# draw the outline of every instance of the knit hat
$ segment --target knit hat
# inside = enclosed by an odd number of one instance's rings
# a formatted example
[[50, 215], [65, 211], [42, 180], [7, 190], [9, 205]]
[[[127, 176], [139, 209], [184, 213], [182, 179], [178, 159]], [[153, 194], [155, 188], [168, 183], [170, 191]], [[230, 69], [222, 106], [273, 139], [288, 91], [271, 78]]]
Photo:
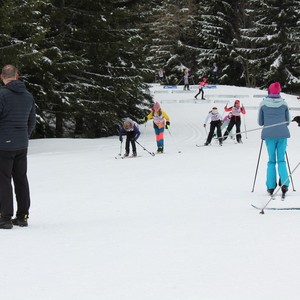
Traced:
[[153, 107], [154, 110], [157, 111], [160, 109], [160, 104], [157, 102], [156, 101]]
[[212, 109], [212, 113], [215, 114], [219, 111], [218, 110], [217, 107], [213, 107]]
[[268, 90], [268, 94], [279, 94], [281, 91], [281, 86], [279, 82], [275, 82], [271, 84], [270, 85]]
[[128, 129], [132, 128], [132, 120], [128, 118], [124, 121], [123, 126], [123, 127], [125, 130], [129, 130]]

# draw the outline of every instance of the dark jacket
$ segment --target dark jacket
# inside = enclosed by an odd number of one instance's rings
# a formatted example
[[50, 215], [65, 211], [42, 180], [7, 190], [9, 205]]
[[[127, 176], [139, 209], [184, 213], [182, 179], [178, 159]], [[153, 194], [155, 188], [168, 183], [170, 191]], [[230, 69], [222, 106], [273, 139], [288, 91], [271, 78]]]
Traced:
[[0, 150], [8, 151], [12, 151], [24, 149], [28, 147], [28, 143], [29, 137], [33, 130], [36, 122], [35, 107], [34, 97], [27, 91], [24, 83], [18, 80], [13, 80], [0, 89]]

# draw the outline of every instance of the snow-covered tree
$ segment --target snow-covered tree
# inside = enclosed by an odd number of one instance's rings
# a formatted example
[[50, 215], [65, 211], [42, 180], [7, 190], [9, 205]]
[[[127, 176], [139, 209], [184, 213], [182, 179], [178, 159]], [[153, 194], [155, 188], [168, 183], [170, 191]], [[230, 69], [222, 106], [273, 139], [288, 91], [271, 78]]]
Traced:
[[210, 69], [215, 61], [219, 67], [219, 82], [232, 84], [237, 82], [237, 70], [238, 66], [231, 54], [233, 47], [232, 43], [237, 34], [238, 21], [236, 8], [237, 4], [237, 1], [208, 0], [204, 2], [199, 1], [198, 6], [198, 12], [197, 21], [195, 25], [197, 28], [197, 36], [199, 40], [197, 52], [198, 70], [199, 75], [204, 76], [210, 76]]
[[169, 0], [167, 1], [159, 1], [160, 3], [156, 2], [154, 7], [152, 10], [152, 15], [148, 20], [149, 27], [151, 28], [150, 36], [152, 41], [150, 47], [150, 52], [149, 59], [152, 63], [157, 75], [158, 68], [163, 68], [166, 72], [169, 83], [178, 83], [181, 79], [182, 72], [185, 67], [193, 70], [196, 59], [188, 46], [186, 46], [187, 42], [188, 41], [195, 36], [193, 30], [193, 20], [195, 12], [195, 0], [186, 0], [182, 1], [174, 0]]
[[256, 0], [246, 1], [245, 8], [245, 21], [241, 30], [240, 40], [236, 42], [236, 48], [237, 58], [241, 63], [243, 67], [243, 75], [247, 86], [266, 86], [272, 81], [280, 81], [284, 87], [289, 87], [291, 90], [295, 85], [299, 85], [299, 17], [300, 1], [288, 0], [273, 1], [268, 0], [260, 1]]

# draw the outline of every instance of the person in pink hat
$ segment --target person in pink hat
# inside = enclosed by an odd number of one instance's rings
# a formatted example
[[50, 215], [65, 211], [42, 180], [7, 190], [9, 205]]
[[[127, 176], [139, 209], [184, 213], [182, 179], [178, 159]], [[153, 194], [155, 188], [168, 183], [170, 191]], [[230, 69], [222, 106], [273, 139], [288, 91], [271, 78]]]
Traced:
[[151, 111], [148, 116], [145, 117], [145, 121], [147, 122], [148, 120], [153, 119], [153, 124], [156, 137], [157, 147], [158, 147], [157, 152], [158, 153], [163, 153], [164, 149], [164, 128], [168, 129], [170, 125], [170, 121], [169, 117], [166, 112], [162, 110], [159, 103], [155, 102]]
[[[279, 82], [273, 82], [268, 89], [268, 96], [263, 98], [263, 100], [260, 105], [258, 115], [258, 123], [260, 126], [264, 126], [261, 133], [261, 139], [265, 141], [269, 158], [267, 166], [267, 174], [266, 182], [267, 192], [272, 195], [277, 185], [281, 186], [282, 193], [284, 198], [290, 182], [288, 175], [285, 157], [287, 142], [287, 138], [291, 137], [288, 127], [290, 120], [289, 108], [287, 104], [280, 94], [281, 90], [281, 86]], [[279, 180], [277, 183], [277, 173], [279, 174]], [[271, 126], [275, 124], [277, 126]], [[276, 170], [276, 164], [277, 166], [277, 172]]]
[[203, 77], [201, 82], [199, 82], [198, 88], [198, 92], [194, 97], [196, 100], [197, 98], [197, 96], [201, 93], [202, 93], [201, 98], [203, 100], [205, 100], [204, 96], [204, 92], [203, 87], [207, 85], [208, 85], [207, 80], [207, 78], [205, 77]]
[[223, 141], [225, 141], [230, 133], [234, 125], [235, 127], [236, 125], [236, 139], [238, 143], [242, 143], [240, 131], [241, 123], [241, 114], [246, 114], [246, 111], [243, 105], [241, 107], [240, 102], [240, 100], [235, 100], [234, 105], [235, 106], [229, 107], [225, 106], [224, 109], [227, 112], [232, 112], [232, 115], [227, 128], [223, 136]]

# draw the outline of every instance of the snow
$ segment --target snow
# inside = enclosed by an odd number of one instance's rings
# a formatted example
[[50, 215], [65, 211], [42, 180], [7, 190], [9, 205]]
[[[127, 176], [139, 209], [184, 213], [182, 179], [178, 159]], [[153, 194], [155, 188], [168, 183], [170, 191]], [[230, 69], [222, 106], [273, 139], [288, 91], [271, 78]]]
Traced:
[[[155, 101], [159, 101], [171, 119], [170, 132], [165, 131], [165, 153], [153, 157], [137, 145], [140, 157], [131, 159], [119, 159], [120, 144], [117, 137], [94, 139], [51, 139], [31, 140], [28, 159], [32, 204], [28, 228], [15, 227], [11, 230], [2, 230], [1, 265], [1, 299], [57, 300], [76, 299], [103, 300], [267, 300], [299, 299], [300, 244], [298, 240], [300, 232], [300, 211], [275, 211], [265, 210], [264, 216], [251, 206], [251, 202], [261, 207], [269, 200], [265, 185], [267, 154], [263, 145], [254, 193], [251, 192], [261, 142], [259, 129], [243, 135], [243, 144], [236, 144], [229, 138], [221, 148], [216, 144], [199, 148], [194, 145], [204, 143], [206, 134], [203, 123], [208, 112], [215, 105], [221, 112], [229, 99], [229, 106], [239, 96], [247, 111], [241, 130], [257, 129], [257, 108], [265, 91], [260, 90], [225, 86], [205, 90], [207, 100], [195, 102], [196, 86], [189, 92], [183, 92], [181, 87], [167, 90], [155, 84], [152, 90]], [[291, 169], [299, 163], [300, 129], [293, 121], [290, 126], [292, 138], [288, 142], [287, 152]], [[293, 177], [296, 192], [291, 186], [284, 203], [277, 197], [269, 206], [299, 206], [300, 170], [296, 170]], [[156, 151], [154, 132], [150, 121], [145, 125], [140, 125], [141, 133], [139, 142], [150, 151]], [[291, 108], [291, 117], [299, 115], [300, 103], [295, 96], [282, 94]]]

